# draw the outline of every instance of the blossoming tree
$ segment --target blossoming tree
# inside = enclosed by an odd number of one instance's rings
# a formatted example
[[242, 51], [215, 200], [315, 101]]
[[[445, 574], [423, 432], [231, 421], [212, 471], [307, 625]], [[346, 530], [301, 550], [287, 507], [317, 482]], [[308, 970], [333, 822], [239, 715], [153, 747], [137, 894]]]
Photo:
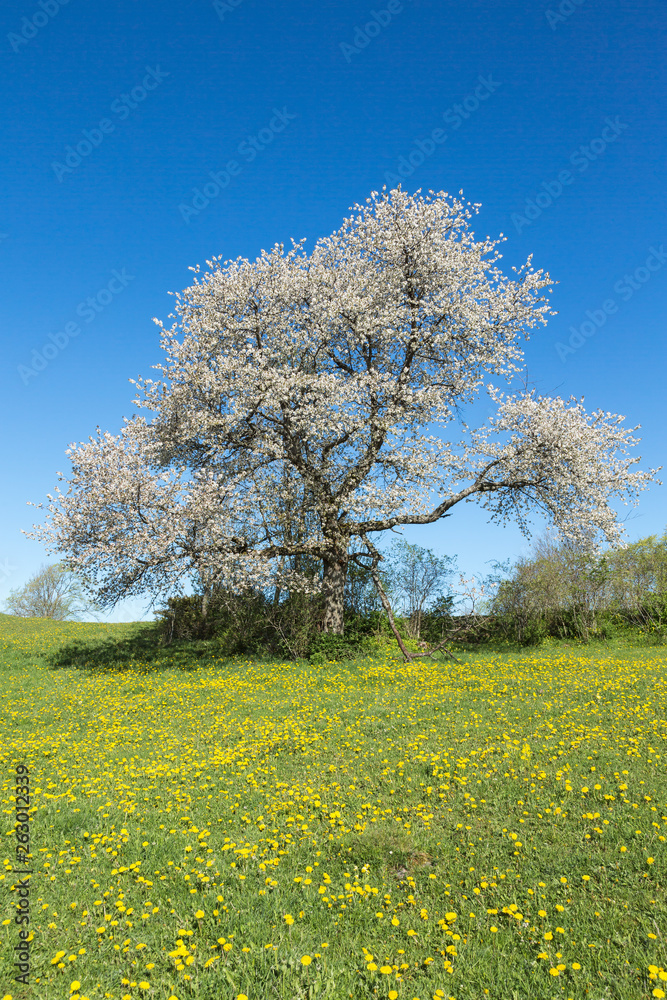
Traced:
[[[401, 525], [434, 523], [465, 501], [479, 501], [496, 521], [514, 518], [525, 531], [530, 510], [537, 509], [568, 538], [592, 530], [613, 543], [621, 534], [613, 501], [634, 502], [654, 473], [632, 470], [638, 459], [628, 452], [638, 441], [617, 415], [585, 412], [580, 402], [527, 394], [503, 395], [492, 380], [511, 380], [522, 368], [520, 340], [550, 312], [543, 290], [553, 282], [528, 261], [509, 278], [499, 268], [498, 240], [476, 240], [469, 223], [478, 208], [441, 192], [411, 196], [400, 189], [373, 193], [335, 233], [318, 241], [309, 255], [302, 240], [287, 250], [280, 244], [254, 261], [215, 259], [177, 299], [172, 328], [161, 326], [163, 355], [158, 378], [137, 380], [135, 405], [149, 412], [126, 420], [119, 436], [101, 432], [68, 451], [73, 471], [65, 487], [49, 497], [47, 522], [30, 533], [61, 553], [107, 608], [129, 595], [165, 596], [192, 574], [235, 590], [250, 586], [323, 590], [326, 632], [343, 632], [343, 594], [348, 563], [379, 558], [369, 536]], [[495, 417], [455, 442], [447, 431], [482, 390], [494, 401]], [[322, 579], [313, 581], [293, 567], [298, 555], [320, 562]], [[285, 531], [288, 514], [299, 519], [300, 531]]]

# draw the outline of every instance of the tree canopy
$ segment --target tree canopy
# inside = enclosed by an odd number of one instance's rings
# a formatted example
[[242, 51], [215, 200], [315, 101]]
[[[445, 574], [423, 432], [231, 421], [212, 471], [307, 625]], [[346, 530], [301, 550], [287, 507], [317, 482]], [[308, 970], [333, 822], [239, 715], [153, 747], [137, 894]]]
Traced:
[[[48, 521], [35, 534], [66, 556], [69, 565], [94, 582], [103, 607], [134, 594], [165, 595], [192, 572], [226, 587], [269, 586], [322, 590], [325, 598], [325, 631], [342, 632], [345, 577], [351, 560], [362, 566], [378, 556], [369, 536], [401, 525], [435, 523], [463, 501], [478, 501], [498, 523], [513, 517], [526, 532], [531, 511], [539, 511], [568, 538], [593, 532], [613, 543], [621, 536], [613, 501], [633, 502], [654, 474], [632, 469], [639, 459], [629, 453], [638, 442], [619, 416], [600, 411], [587, 415], [581, 401], [542, 397], [533, 392], [504, 395], [494, 381], [511, 381], [522, 369], [521, 340], [551, 312], [544, 292], [553, 282], [529, 260], [509, 278], [500, 269], [499, 239], [476, 239], [470, 221], [479, 208], [442, 192], [411, 196], [400, 189], [372, 193], [332, 235], [319, 239], [308, 254], [303, 240], [264, 251], [255, 261], [214, 259], [177, 298], [173, 326], [161, 329], [162, 359], [158, 378], [137, 379], [135, 405], [148, 413], [127, 418], [119, 435], [103, 432], [69, 449], [72, 475], [50, 500]], [[478, 429], [459, 428], [461, 408], [486, 391], [496, 414]], [[294, 567], [298, 555], [322, 566], [318, 580]], [[285, 531], [285, 511], [298, 517], [299, 531]]]
[[62, 562], [54, 565], [44, 566], [22, 587], [11, 591], [5, 601], [5, 607], [10, 613], [20, 617], [50, 618], [56, 620], [80, 620], [82, 614], [96, 611], [95, 604], [86, 599], [82, 585]]

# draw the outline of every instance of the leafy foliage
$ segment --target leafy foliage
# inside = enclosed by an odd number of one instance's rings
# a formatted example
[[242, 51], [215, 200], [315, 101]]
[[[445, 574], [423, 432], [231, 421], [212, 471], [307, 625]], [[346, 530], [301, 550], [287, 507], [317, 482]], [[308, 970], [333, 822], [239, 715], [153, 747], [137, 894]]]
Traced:
[[401, 540], [393, 544], [387, 572], [391, 583], [391, 587], [397, 598], [400, 606], [409, 623], [410, 634], [419, 640], [421, 634], [423, 617], [430, 605], [437, 602], [438, 609], [432, 622], [448, 607], [450, 615], [455, 596], [450, 592], [449, 582], [454, 574], [456, 559], [448, 556], [438, 557], [432, 550]]
[[605, 638], [624, 628], [634, 629], [653, 641], [663, 641], [667, 633], [667, 533], [660, 540], [654, 535], [622, 548], [600, 553], [590, 547], [544, 538], [536, 543], [532, 555], [517, 562], [509, 576], [501, 582], [491, 606], [496, 632], [522, 644], [533, 645], [548, 637], [566, 638], [586, 641], [590, 638]]
[[[333, 234], [319, 239], [309, 254], [301, 242], [264, 251], [255, 261], [214, 259], [177, 298], [175, 325], [161, 328], [164, 355], [156, 379], [139, 379], [136, 405], [151, 414], [126, 420], [119, 436], [101, 432], [69, 450], [73, 473], [65, 489], [50, 497], [48, 522], [34, 533], [95, 584], [102, 606], [111, 607], [124, 597], [146, 593], [164, 601], [194, 574], [227, 592], [273, 589], [324, 596], [323, 631], [341, 634], [344, 624], [345, 584], [353, 547], [362, 541], [370, 555], [370, 539], [399, 525], [436, 523], [461, 502], [477, 501], [497, 523], [514, 519], [524, 531], [535, 508], [571, 539], [591, 532], [613, 544], [622, 530], [613, 502], [633, 503], [655, 474], [636, 470], [634, 429], [622, 427], [624, 417], [600, 411], [588, 415], [579, 401], [525, 394], [503, 395], [496, 380], [507, 382], [523, 370], [522, 340], [550, 314], [546, 291], [553, 281], [528, 260], [509, 277], [500, 270], [500, 238], [476, 240], [470, 222], [480, 208], [441, 192], [412, 195], [398, 189], [373, 193]], [[450, 432], [462, 409], [485, 393], [496, 414], [455, 441]], [[413, 632], [420, 633], [420, 598], [411, 613]]]
[[82, 584], [63, 562], [48, 566], [43, 566], [22, 588], [11, 591], [5, 601], [5, 607], [10, 613], [21, 617], [38, 618], [48, 618], [61, 621], [70, 620], [79, 620], [84, 613], [95, 612], [96, 605], [86, 598]]

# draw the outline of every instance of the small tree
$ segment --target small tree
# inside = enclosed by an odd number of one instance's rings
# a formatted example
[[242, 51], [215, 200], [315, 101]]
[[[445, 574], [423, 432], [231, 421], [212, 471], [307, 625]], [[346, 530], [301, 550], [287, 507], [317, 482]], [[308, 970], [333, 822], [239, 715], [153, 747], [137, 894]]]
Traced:
[[50, 618], [56, 620], [80, 620], [82, 614], [96, 611], [96, 605], [86, 598], [81, 583], [63, 562], [48, 566], [43, 566], [22, 588], [11, 591], [5, 601], [5, 606], [10, 613], [21, 617]]
[[449, 556], [439, 557], [431, 550], [400, 540], [392, 546], [390, 577], [394, 590], [409, 624], [409, 631], [412, 637], [419, 639], [421, 635], [422, 618], [425, 610], [436, 600], [445, 596], [444, 591], [449, 580], [454, 572], [455, 559]]
[[638, 608], [651, 596], [667, 596], [667, 530], [660, 538], [655, 535], [644, 538], [607, 554], [606, 559], [609, 573], [606, 594], [608, 606], [612, 608], [630, 610]]
[[576, 544], [570, 540], [546, 536], [536, 541], [531, 555], [517, 561], [509, 577], [501, 582], [492, 604], [492, 611], [516, 637], [519, 642], [536, 641], [548, 633], [577, 637], [587, 641], [591, 633], [597, 630], [597, 614], [607, 606], [605, 597], [609, 574], [607, 558], [584, 541]]

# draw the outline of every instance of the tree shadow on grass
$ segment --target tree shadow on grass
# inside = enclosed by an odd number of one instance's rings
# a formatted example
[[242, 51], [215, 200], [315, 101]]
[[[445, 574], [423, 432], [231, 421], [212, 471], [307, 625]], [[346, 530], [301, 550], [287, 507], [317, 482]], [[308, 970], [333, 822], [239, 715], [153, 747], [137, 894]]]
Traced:
[[146, 624], [141, 630], [122, 639], [107, 639], [95, 642], [76, 640], [61, 647], [46, 658], [51, 669], [73, 668], [94, 672], [112, 671], [117, 672], [131, 671], [142, 673], [149, 673], [175, 669], [196, 670], [207, 660], [227, 659], [216, 640], [186, 641], [167, 644], [161, 641], [158, 629]]

